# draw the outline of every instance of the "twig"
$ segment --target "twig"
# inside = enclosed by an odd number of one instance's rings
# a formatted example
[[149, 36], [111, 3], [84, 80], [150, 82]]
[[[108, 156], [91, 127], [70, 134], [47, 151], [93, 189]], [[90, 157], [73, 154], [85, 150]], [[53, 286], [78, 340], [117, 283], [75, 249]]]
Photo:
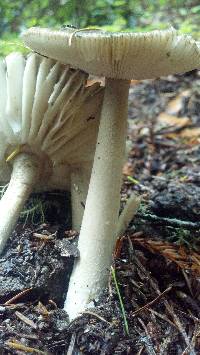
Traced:
[[192, 344], [184, 328], [183, 327], [181, 322], [177, 315], [175, 313], [172, 307], [172, 305], [169, 305], [169, 309], [171, 313], [171, 315], [173, 319], [179, 330], [179, 331], [184, 339], [186, 344], [188, 348], [189, 350], [190, 348], [190, 355], [196, 355], [196, 353]]
[[66, 355], [80, 355], [83, 353], [81, 352], [77, 349], [76, 350], [75, 343], [76, 339], [76, 335], [74, 332], [71, 337], [70, 343], [68, 348], [67, 353]]
[[188, 305], [190, 309], [192, 308], [198, 314], [200, 313], [200, 308], [194, 298], [193, 298], [187, 294], [181, 291], [176, 290], [178, 291], [176, 291], [176, 296], [177, 296], [182, 300], [183, 300], [184, 303]]
[[28, 292], [32, 290], [32, 288], [27, 288], [29, 289], [26, 289], [22, 291], [10, 299], [4, 303], [4, 306], [7, 305], [13, 304], [12, 303], [28, 293]]
[[86, 311], [81, 312], [81, 314], [88, 314], [95, 317], [108, 324], [110, 325], [113, 323], [111, 323], [99, 315], [91, 311], [86, 310]]
[[148, 220], [151, 222], [154, 222], [159, 225], [159, 223], [163, 225], [188, 229], [196, 229], [200, 228], [200, 222], [193, 222], [181, 220], [173, 218], [159, 217], [159, 216], [148, 213], [142, 212], [138, 212], [137, 215], [137, 217], [141, 219]]
[[192, 345], [193, 348], [194, 349], [196, 341], [196, 337], [198, 336], [198, 329], [196, 323], [195, 325], [195, 329], [192, 337], [191, 342], [186, 348], [181, 355], [187, 355], [189, 352]]
[[141, 355], [145, 347], [144, 344], [139, 350], [136, 355]]
[[22, 338], [28, 339], [31, 340], [38, 340], [38, 336], [35, 334], [31, 334], [19, 333], [15, 331], [10, 327], [10, 330], [7, 326], [7, 330], [8, 329], [10, 334], [13, 334], [21, 339]]
[[150, 335], [146, 326], [142, 320], [143, 319], [138, 318], [139, 321], [145, 331], [147, 337], [148, 343], [146, 340], [145, 344], [146, 350], [149, 355], [156, 355], [156, 353], [154, 349], [153, 343]]
[[191, 283], [189, 279], [187, 274], [186, 273], [184, 269], [181, 269], [187, 285], [191, 295], [194, 297], [194, 294], [192, 288]]
[[[138, 267], [149, 281], [149, 282], [151, 286], [155, 291], [158, 295], [161, 295], [161, 292], [158, 287], [156, 283], [152, 278], [151, 275], [144, 267], [137, 257], [135, 255], [135, 263], [136, 263]], [[166, 299], [163, 300], [164, 304], [168, 312], [172, 317], [173, 313], [173, 312], [171, 307]], [[129, 243], [131, 243], [131, 239], [129, 237]], [[179, 329], [175, 323], [174, 325], [174, 326]]]
[[153, 300], [148, 303], [132, 313], [132, 316], [135, 316], [142, 311], [149, 308], [149, 306], [151, 306], [159, 300], [168, 292], [172, 289], [172, 286], [170, 286], [160, 294]]
[[185, 313], [184, 311], [180, 310], [178, 311], [184, 315], [184, 316], [188, 317], [194, 321], [195, 322], [200, 323], [200, 319], [194, 316], [191, 312], [190, 310], [189, 313]]
[[149, 307], [150, 312], [154, 314], [158, 317], [167, 322], [177, 330], [178, 330], [178, 328], [171, 320], [167, 318], [168, 317], [164, 315], [159, 313], [156, 311], [150, 308]]
[[[163, 302], [165, 306], [167, 311], [171, 318], [174, 322], [174, 326], [177, 328], [179, 332], [182, 336], [185, 341], [185, 342], [187, 346], [189, 350], [190, 348], [190, 355], [196, 355], [193, 344], [191, 342], [187, 334], [174, 310], [171, 304], [170, 304], [165, 298]], [[142, 272], [143, 273], [145, 274], [148, 279], [151, 286], [155, 291], [158, 295], [158, 296], [162, 295], [161, 291], [159, 289], [157, 284], [153, 279], [151, 276], [151, 275], [144, 267], [136, 256], [135, 257], [135, 262], [136, 264]], [[138, 320], [140, 320], [141, 325], [143, 322], [138, 318]]]
[[37, 325], [31, 320], [22, 314], [21, 312], [17, 311], [16, 310], [15, 314], [18, 318], [26, 324], [33, 328], [33, 329], [37, 329]]
[[[112, 323], [108, 321], [104, 318], [98, 314], [97, 314], [94, 312], [87, 310], [83, 311], [82, 311], [80, 315], [77, 317], [80, 317], [84, 314], [93, 316], [99, 319], [109, 325], [113, 324]], [[72, 320], [69, 325], [70, 326], [78, 319], [76, 318]]]

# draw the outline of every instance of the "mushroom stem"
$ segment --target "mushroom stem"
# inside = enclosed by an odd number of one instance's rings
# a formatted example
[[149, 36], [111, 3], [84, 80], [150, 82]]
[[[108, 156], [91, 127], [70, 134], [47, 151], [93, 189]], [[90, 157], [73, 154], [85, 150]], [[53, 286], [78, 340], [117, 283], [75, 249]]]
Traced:
[[77, 262], [76, 260], [70, 281], [69, 288], [65, 305], [65, 310], [68, 312], [70, 319], [75, 318], [79, 312], [83, 311], [93, 299], [97, 299], [105, 287], [108, 279], [112, 258], [112, 254], [116, 238], [115, 239], [119, 212], [120, 198], [120, 191], [122, 175], [122, 167], [124, 159], [125, 149], [126, 127], [128, 94], [129, 88], [129, 81], [121, 80], [107, 79], [106, 84], [96, 149], [85, 209], [79, 240], [78, 246], [80, 253], [80, 258]]
[[133, 193], [129, 198], [124, 208], [119, 217], [116, 233], [116, 238], [118, 238], [122, 236], [125, 232], [136, 213], [140, 205], [141, 199], [142, 198], [138, 196]]
[[91, 172], [91, 166], [85, 167], [87, 166], [83, 167], [78, 167], [73, 169], [71, 173], [71, 193], [72, 215], [72, 228], [77, 231], [80, 231], [83, 216], [85, 205], [88, 189]]
[[7, 189], [5, 193], [0, 201], [0, 253], [2, 252], [7, 241], [14, 228], [21, 211], [26, 201], [33, 189], [33, 188], [39, 177], [39, 165], [38, 158], [33, 155], [22, 153], [13, 158], [13, 168], [11, 178]]

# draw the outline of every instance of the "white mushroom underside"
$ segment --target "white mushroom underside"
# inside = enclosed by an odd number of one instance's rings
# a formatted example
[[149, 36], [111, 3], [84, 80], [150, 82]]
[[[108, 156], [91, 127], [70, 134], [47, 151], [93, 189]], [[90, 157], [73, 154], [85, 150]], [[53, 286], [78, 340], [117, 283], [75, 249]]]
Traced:
[[[53, 172], [51, 180], [47, 185], [49, 189], [52, 182], [52, 188], [59, 187], [59, 174], [62, 176], [60, 180], [61, 187], [66, 186], [63, 177], [67, 172], [67, 166], [79, 165], [92, 160], [94, 152], [95, 141], [97, 133], [99, 120], [99, 112], [102, 100], [103, 92], [98, 84], [86, 87], [87, 74], [80, 71], [73, 70], [53, 60], [41, 57], [36, 54], [30, 54], [26, 61], [20, 53], [12, 53], [4, 60], [0, 59], [0, 148], [1, 176], [9, 178], [8, 174], [9, 170], [6, 166], [5, 159], [10, 154], [17, 148], [21, 151], [34, 153], [40, 157], [45, 156], [52, 162]], [[68, 181], [67, 186], [71, 183]]]
[[[16, 223], [25, 202], [34, 188], [45, 190], [62, 187], [70, 184], [70, 175], [77, 166], [81, 169], [83, 164], [87, 163], [90, 170], [94, 152], [99, 120], [99, 116], [103, 94], [103, 90], [96, 84], [86, 87], [88, 74], [77, 70], [71, 69], [51, 59], [43, 58], [33, 53], [26, 59], [19, 53], [12, 53], [3, 60], [0, 60], [0, 144], [0, 178], [7, 179], [8, 187], [0, 202], [0, 254]], [[73, 214], [80, 225], [83, 210], [77, 208]], [[89, 178], [87, 174], [84, 195], [85, 202]], [[77, 197], [72, 193], [72, 199]]]

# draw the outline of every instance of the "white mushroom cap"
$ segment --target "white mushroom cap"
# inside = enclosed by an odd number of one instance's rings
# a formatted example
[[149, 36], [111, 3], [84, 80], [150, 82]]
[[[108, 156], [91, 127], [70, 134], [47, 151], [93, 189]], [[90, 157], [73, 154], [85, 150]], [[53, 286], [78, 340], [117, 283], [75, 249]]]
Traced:
[[112, 33], [99, 30], [74, 30], [70, 29], [60, 30], [52, 30], [39, 28], [35, 27], [30, 29], [23, 34], [24, 43], [33, 50], [41, 54], [60, 61], [73, 67], [78, 68], [92, 74], [109, 78], [126, 79], [148, 79], [170, 74], [184, 72], [200, 67], [200, 49], [196, 42], [190, 36], [184, 35], [179, 35], [176, 30], [172, 29], [166, 30], [159, 30], [143, 33], [132, 33], [120, 32]]
[[77, 71], [52, 60], [42, 57], [36, 54], [30, 54], [26, 60], [20, 53], [13, 52], [4, 59], [0, 60], [0, 182], [9, 181], [11, 169], [5, 160], [16, 148], [21, 152], [29, 152], [37, 155], [39, 159], [43, 159], [45, 169], [45, 164], [50, 164], [51, 173], [46, 181], [40, 182], [43, 189], [56, 188], [68, 188], [67, 173], [71, 166], [77, 165], [91, 160], [93, 156], [99, 121], [99, 115], [103, 94], [98, 83], [86, 88], [88, 74]]

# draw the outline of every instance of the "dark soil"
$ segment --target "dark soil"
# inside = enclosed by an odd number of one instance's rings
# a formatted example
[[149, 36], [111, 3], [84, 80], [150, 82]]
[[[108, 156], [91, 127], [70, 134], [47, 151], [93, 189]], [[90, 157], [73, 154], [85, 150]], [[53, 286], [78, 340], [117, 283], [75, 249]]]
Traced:
[[[42, 196], [44, 219], [40, 220], [41, 209], [35, 211], [33, 224], [33, 213], [28, 219], [23, 216], [9, 241], [5, 252], [0, 261], [0, 354], [98, 354], [102, 355], [121, 354], [155, 355], [159, 354], [190, 355], [200, 354], [200, 258], [199, 254], [200, 240], [200, 135], [198, 131], [200, 124], [199, 102], [200, 96], [200, 78], [198, 70], [182, 76], [172, 76], [158, 80], [132, 84], [130, 92], [129, 119], [129, 139], [132, 146], [127, 163], [124, 168], [124, 182], [122, 190], [122, 207], [131, 192], [135, 191], [143, 197], [142, 204], [127, 232], [117, 243], [113, 263], [126, 314], [125, 321], [115, 284], [111, 275], [107, 288], [95, 308], [85, 312], [70, 324], [67, 315], [62, 309], [74, 258], [78, 257], [77, 234], [70, 230], [71, 217], [66, 218], [65, 211], [70, 211], [70, 205], [64, 193], [46, 194]], [[179, 124], [161, 126], [158, 118], [160, 113], [167, 113], [169, 102], [186, 92], [175, 106], [173, 115], [176, 119], [189, 118], [187, 125], [180, 126]], [[27, 209], [31, 209], [35, 204], [30, 201]], [[191, 136], [184, 133], [186, 128], [190, 130]], [[41, 201], [41, 196], [37, 196], [37, 201]]]

